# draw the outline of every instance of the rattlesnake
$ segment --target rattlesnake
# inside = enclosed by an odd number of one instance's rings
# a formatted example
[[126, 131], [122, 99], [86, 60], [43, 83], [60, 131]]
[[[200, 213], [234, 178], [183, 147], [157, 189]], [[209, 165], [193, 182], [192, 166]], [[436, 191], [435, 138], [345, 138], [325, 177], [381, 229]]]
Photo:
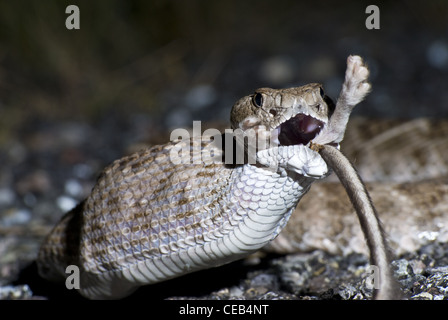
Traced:
[[[201, 169], [191, 169], [183, 178], [184, 167], [167, 163], [168, 154], [176, 147], [185, 148], [179, 141], [140, 152], [115, 162], [104, 171], [90, 197], [62, 219], [49, 236], [42, 247], [38, 260], [40, 271], [45, 277], [63, 276], [66, 264], [75, 264], [83, 268], [82, 295], [93, 298], [117, 298], [127, 295], [141, 284], [157, 282], [199, 269], [228, 262], [260, 249], [276, 237], [292, 214], [290, 225], [271, 245], [271, 249], [288, 252], [321, 248], [335, 252], [357, 250], [352, 248], [353, 233], [335, 237], [336, 241], [320, 237], [331, 224], [313, 232], [318, 239], [310, 241], [306, 230], [313, 230], [306, 225], [316, 219], [317, 214], [311, 213], [311, 219], [305, 218], [303, 213], [292, 212], [297, 202], [308, 189], [313, 180], [328, 175], [327, 167], [320, 157], [303, 146], [327, 128], [328, 104], [319, 85], [314, 84], [303, 87], [283, 90], [261, 89], [236, 103], [251, 105], [251, 111], [242, 109], [232, 116], [234, 128], [249, 129], [267, 126], [279, 146], [273, 149], [257, 150], [256, 165], [231, 168], [209, 164]], [[145, 219], [148, 201], [156, 202], [170, 214], [151, 221]], [[304, 135], [281, 135], [281, 124], [293, 119], [294, 126], [300, 127]], [[394, 136], [394, 129], [381, 131], [371, 143], [374, 148]], [[390, 172], [403, 179], [398, 171], [384, 167], [383, 171], [377, 169], [369, 180], [376, 180]], [[205, 146], [203, 140], [192, 140], [190, 147], [194, 158]], [[315, 201], [326, 185], [322, 183], [308, 199]], [[198, 201], [192, 201], [197, 194], [189, 192], [200, 189], [208, 196]], [[286, 115], [282, 107], [285, 103], [300, 108]], [[259, 120], [257, 108], [273, 119], [266, 122]], [[261, 108], [265, 99], [278, 107], [265, 110]], [[361, 162], [366, 151], [357, 154], [354, 150], [354, 159]], [[181, 194], [168, 186], [184, 184]], [[158, 169], [145, 178], [145, 171], [150, 170], [155, 162]], [[304, 214], [317, 211], [305, 203]], [[353, 133], [354, 145], [360, 148], [360, 138]], [[147, 194], [142, 181], [149, 184], [152, 189]], [[148, 229], [157, 231], [146, 237], [144, 233]], [[261, 184], [269, 186], [266, 195], [261, 188]], [[347, 213], [346, 209], [333, 213], [340, 216]], [[428, 165], [422, 165], [434, 175], [434, 170]], [[282, 213], [275, 217], [270, 212], [278, 211]], [[156, 198], [149, 200], [151, 193], [157, 194]], [[264, 135], [265, 131], [257, 131], [256, 135]], [[198, 216], [208, 212], [209, 218]], [[220, 154], [218, 149], [214, 149], [215, 156]], [[300, 97], [300, 103], [295, 102], [296, 97]], [[194, 189], [188, 188], [190, 180]], [[297, 237], [298, 230], [305, 231]], [[275, 170], [269, 170], [274, 162]], [[193, 231], [192, 236], [183, 236]], [[278, 113], [284, 118], [279, 121]], [[358, 223], [348, 222], [353, 226]]]

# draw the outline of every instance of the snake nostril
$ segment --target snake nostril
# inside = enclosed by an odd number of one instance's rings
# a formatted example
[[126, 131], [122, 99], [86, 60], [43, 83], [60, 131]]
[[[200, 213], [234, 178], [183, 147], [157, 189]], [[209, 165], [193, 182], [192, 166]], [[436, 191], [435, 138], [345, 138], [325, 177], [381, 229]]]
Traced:
[[270, 109], [269, 113], [270, 112], [273, 116], [276, 116], [277, 115], [277, 111], [274, 109]]

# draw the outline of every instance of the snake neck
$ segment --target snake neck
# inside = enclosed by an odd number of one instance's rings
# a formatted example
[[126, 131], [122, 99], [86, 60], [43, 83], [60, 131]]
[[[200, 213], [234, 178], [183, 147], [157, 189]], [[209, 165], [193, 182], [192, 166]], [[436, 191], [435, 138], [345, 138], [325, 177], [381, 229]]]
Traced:
[[309, 189], [314, 180], [295, 174], [288, 174], [287, 171], [282, 169], [274, 172], [266, 168], [253, 165], [246, 165], [235, 170], [235, 178], [232, 183], [228, 196], [229, 209], [227, 210], [230, 214], [229, 221], [233, 219], [233, 224], [237, 225], [240, 230], [242, 243], [242, 248], [249, 250], [257, 250], [262, 247], [277, 236], [287, 222], [293, 209], [294, 209], [301, 198]]

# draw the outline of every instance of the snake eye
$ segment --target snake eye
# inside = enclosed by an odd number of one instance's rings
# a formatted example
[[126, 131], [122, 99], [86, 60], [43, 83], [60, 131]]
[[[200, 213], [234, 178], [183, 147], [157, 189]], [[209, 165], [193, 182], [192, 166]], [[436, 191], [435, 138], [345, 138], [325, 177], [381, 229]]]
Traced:
[[260, 93], [256, 93], [253, 97], [253, 102], [256, 107], [262, 107], [263, 103], [263, 95]]

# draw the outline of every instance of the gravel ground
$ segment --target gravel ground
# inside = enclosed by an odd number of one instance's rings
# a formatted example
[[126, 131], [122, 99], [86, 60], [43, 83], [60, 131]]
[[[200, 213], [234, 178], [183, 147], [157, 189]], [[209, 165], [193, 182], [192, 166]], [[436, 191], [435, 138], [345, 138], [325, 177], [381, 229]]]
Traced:
[[[169, 129], [190, 126], [193, 120], [202, 120], [213, 126], [227, 121], [230, 108], [235, 100], [261, 86], [284, 87], [318, 81], [323, 82], [329, 94], [336, 98], [341, 83], [347, 54], [356, 53], [366, 57], [372, 71], [373, 92], [356, 115], [387, 118], [447, 117], [448, 31], [448, 5], [441, 1], [403, 1], [377, 4], [381, 11], [381, 30], [366, 30], [365, 25], [367, 1], [351, 1], [335, 4], [314, 1], [305, 5], [295, 1], [220, 2], [192, 1], [187, 3], [172, 1], [150, 3], [142, 1], [96, 3], [80, 2], [82, 30], [69, 31], [64, 28], [65, 6], [58, 1], [49, 1], [44, 5], [31, 1], [25, 6], [19, 2], [0, 2], [0, 299], [80, 299], [76, 294], [47, 283], [37, 277], [33, 261], [43, 237], [63, 214], [88, 194], [102, 168], [112, 161], [144, 145], [169, 141]], [[221, 299], [366, 299], [372, 295], [365, 285], [367, 257], [356, 255], [341, 257], [318, 251], [299, 255], [271, 256], [232, 264], [139, 290], [133, 297]], [[407, 300], [448, 300], [448, 246], [435, 239], [433, 243], [398, 258], [393, 262], [395, 270]]]
[[[67, 291], [64, 286], [47, 283], [37, 276], [34, 260], [41, 241], [60, 216], [89, 193], [98, 172], [106, 161], [102, 150], [95, 149], [94, 136], [96, 132], [108, 129], [88, 127], [81, 123], [66, 125], [56, 125], [42, 130], [42, 143], [49, 143], [63, 149], [61, 153], [47, 153], [44, 146], [31, 148], [25, 145], [20, 152], [25, 159], [35, 159], [39, 162], [59, 163], [59, 167], [35, 170], [31, 165], [15, 183], [16, 189], [3, 188], [0, 192], [0, 201], [6, 209], [2, 211], [0, 233], [0, 299], [82, 299], [76, 293]], [[334, 256], [319, 250], [309, 253], [282, 256], [272, 255], [248, 259], [225, 266], [194, 274], [178, 279], [140, 289], [129, 299], [145, 299], [149, 297], [156, 299], [255, 299], [308, 300], [370, 299], [372, 291], [366, 288], [368, 257], [362, 255]], [[402, 255], [393, 261], [396, 277], [403, 287], [403, 298], [414, 300], [448, 300], [448, 243], [438, 243], [434, 238], [434, 242], [422, 247], [419, 251]], [[81, 139], [72, 144], [65, 139], [69, 132], [83, 132]], [[81, 163], [75, 164], [65, 160], [64, 152], [78, 155]], [[142, 146], [123, 143], [123, 153]]]
[[[127, 299], [134, 301], [147, 299], [192, 300], [361, 300], [372, 299], [372, 290], [368, 284], [369, 274], [368, 270], [369, 264], [368, 257], [358, 254], [352, 254], [344, 257], [332, 255], [318, 250], [310, 253], [296, 254], [247, 259], [224, 266], [192, 274], [163, 283], [141, 288]], [[448, 300], [448, 243], [443, 244], [432, 244], [421, 248], [418, 252], [406, 254], [392, 261], [392, 268], [401, 288], [402, 296], [396, 299], [417, 300]], [[2, 270], [8, 267], [22, 271], [17, 279], [0, 287], [0, 299], [44, 299], [57, 300], [66, 299], [83, 300], [76, 292], [67, 290], [63, 284], [57, 285], [48, 283], [37, 277], [35, 264], [14, 265], [2, 263]]]

